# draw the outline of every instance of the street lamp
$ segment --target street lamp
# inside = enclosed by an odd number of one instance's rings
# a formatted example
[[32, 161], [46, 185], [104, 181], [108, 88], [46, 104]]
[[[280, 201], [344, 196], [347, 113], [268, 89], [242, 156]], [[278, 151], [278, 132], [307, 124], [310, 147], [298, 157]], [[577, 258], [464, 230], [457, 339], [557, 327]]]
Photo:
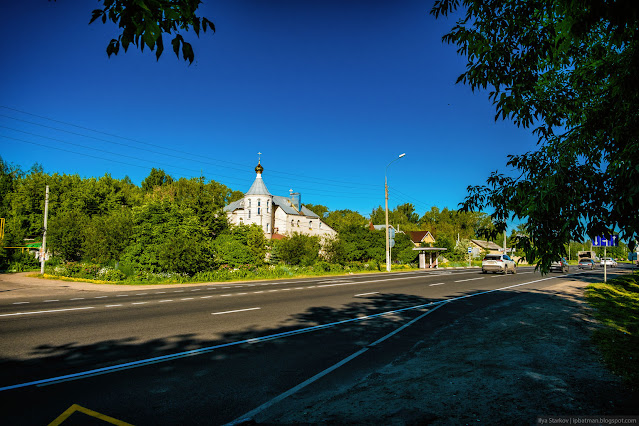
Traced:
[[385, 225], [386, 233], [386, 268], [387, 272], [391, 272], [391, 268], [390, 243], [389, 230], [388, 207], [388, 196], [387, 173], [388, 167], [395, 161], [405, 156], [405, 153], [403, 153], [393, 160], [386, 166], [385, 173], [385, 211], [386, 227]]

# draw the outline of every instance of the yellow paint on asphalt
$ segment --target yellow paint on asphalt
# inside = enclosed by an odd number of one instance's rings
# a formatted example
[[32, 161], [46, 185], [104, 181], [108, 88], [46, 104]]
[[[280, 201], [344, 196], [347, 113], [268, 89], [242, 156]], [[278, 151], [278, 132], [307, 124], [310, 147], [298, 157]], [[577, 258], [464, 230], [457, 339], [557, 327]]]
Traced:
[[58, 426], [68, 419], [72, 414], [76, 412], [80, 412], [103, 421], [117, 426], [133, 426], [133, 425], [117, 419], [111, 417], [97, 412], [83, 407], [77, 404], [74, 404], [70, 407], [57, 418], [48, 425], [51, 426]]

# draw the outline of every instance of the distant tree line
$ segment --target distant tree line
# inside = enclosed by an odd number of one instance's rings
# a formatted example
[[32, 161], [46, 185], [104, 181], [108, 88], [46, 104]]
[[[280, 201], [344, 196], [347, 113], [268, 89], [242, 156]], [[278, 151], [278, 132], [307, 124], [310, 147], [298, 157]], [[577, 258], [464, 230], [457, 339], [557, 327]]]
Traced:
[[[176, 179], [159, 169], [153, 169], [138, 187], [127, 177], [118, 180], [108, 175], [97, 178], [82, 178], [77, 175], [48, 174], [37, 164], [27, 171], [4, 162], [0, 159], [0, 217], [5, 218], [5, 233], [0, 252], [0, 270], [5, 270], [11, 262], [21, 261], [32, 265], [37, 264], [33, 256], [22, 256], [19, 250], [3, 247], [23, 247], [27, 242], [42, 242], [45, 186], [50, 187], [47, 239], [47, 248], [54, 258], [53, 263], [85, 263], [108, 266], [128, 275], [141, 271], [158, 274], [167, 272], [191, 276], [199, 272], [280, 264], [308, 266], [319, 264], [328, 269], [333, 265], [365, 264], [377, 269], [385, 260], [385, 232], [371, 227], [385, 222], [384, 210], [379, 206], [367, 218], [358, 212], [350, 210], [332, 210], [322, 205], [306, 205], [339, 233], [332, 239], [322, 241], [317, 237], [294, 233], [281, 240], [267, 241], [258, 226], [230, 226], [223, 210], [224, 205], [244, 197], [242, 193], [205, 177]], [[437, 238], [437, 246], [449, 248], [448, 255], [454, 257], [457, 241], [474, 237], [477, 229], [486, 225], [487, 215], [480, 213], [463, 213], [434, 207], [420, 217], [412, 204], [403, 204], [390, 211], [391, 222], [399, 231], [391, 252], [393, 261], [406, 264], [415, 262], [417, 255], [408, 234], [412, 230], [427, 229]]]

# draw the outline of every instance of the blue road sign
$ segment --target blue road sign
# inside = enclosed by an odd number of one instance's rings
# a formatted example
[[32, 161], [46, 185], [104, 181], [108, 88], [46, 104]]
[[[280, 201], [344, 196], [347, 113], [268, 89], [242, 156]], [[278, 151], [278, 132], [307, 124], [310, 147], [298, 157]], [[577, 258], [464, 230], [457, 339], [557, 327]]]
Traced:
[[602, 247], [614, 247], [618, 246], [619, 241], [618, 240], [618, 235], [608, 235], [604, 236], [596, 236], [593, 241], [593, 246]]
[[468, 252], [469, 254], [472, 253], [472, 248], [470, 247], [468, 247]]
[[637, 253], [635, 252], [630, 252], [628, 255], [628, 260], [631, 261], [636, 261], [637, 259]]

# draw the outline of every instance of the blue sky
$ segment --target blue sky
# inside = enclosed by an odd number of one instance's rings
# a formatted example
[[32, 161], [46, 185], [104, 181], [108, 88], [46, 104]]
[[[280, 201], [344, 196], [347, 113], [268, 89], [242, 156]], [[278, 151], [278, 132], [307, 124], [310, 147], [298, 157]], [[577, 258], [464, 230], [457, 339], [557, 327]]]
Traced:
[[0, 7], [0, 41], [4, 55], [0, 85], [0, 155], [6, 161], [27, 169], [37, 161], [49, 172], [97, 176], [129, 177], [138, 185], [155, 166], [176, 177], [206, 177], [247, 192], [255, 176], [254, 168], [261, 151], [265, 182], [273, 195], [287, 195], [289, 188], [301, 193], [303, 203], [324, 204], [332, 210], [351, 209], [366, 215], [384, 202], [384, 174], [387, 164], [403, 152], [407, 155], [389, 167], [390, 207], [410, 201], [420, 215], [432, 206], [454, 208], [465, 198], [467, 185], [482, 184], [493, 170], [505, 171], [506, 155], [526, 152], [535, 148], [535, 139], [528, 130], [494, 119], [495, 112], [485, 92], [473, 93], [468, 86], [454, 84], [466, 61], [456, 53], [456, 48], [442, 43], [441, 36], [455, 24], [452, 19], [435, 20], [429, 13], [433, 1], [318, 1], [224, 0], [204, 2], [198, 13], [216, 23], [216, 34], [183, 34], [193, 45], [197, 59], [192, 65], [176, 59], [165, 36], [166, 50], [158, 62], [153, 52], [133, 49], [108, 58], [105, 50], [110, 39], [118, 35], [114, 24], [88, 23], [97, 2], [65, 0], [32, 0], [2, 3]]

